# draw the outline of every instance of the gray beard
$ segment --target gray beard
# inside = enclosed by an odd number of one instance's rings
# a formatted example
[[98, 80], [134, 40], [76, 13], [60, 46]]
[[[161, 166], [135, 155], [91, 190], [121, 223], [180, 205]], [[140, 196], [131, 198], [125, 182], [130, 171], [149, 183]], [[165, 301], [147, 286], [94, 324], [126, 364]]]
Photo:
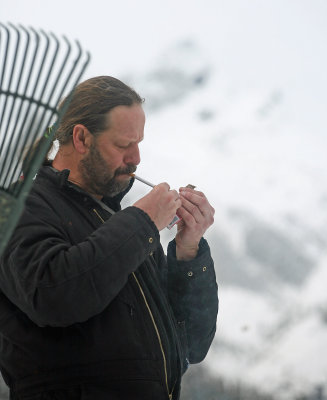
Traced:
[[106, 197], [113, 197], [125, 190], [129, 185], [130, 180], [126, 179], [126, 181], [117, 181], [116, 177], [121, 174], [128, 174], [136, 171], [136, 165], [130, 165], [125, 168], [119, 168], [113, 171], [109, 170], [107, 164], [101, 155], [96, 145], [92, 143], [89, 153], [83, 160], [81, 160], [79, 165], [81, 172], [83, 181], [84, 189], [91, 194]]

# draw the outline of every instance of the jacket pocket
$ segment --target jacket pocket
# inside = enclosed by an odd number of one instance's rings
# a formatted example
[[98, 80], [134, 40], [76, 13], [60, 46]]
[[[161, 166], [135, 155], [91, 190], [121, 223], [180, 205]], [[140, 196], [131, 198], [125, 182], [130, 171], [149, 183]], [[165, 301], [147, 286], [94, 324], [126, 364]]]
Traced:
[[137, 353], [141, 354], [141, 358], [150, 359], [157, 359], [154, 349], [155, 348], [154, 341], [155, 336], [153, 327], [146, 310], [142, 307], [142, 302], [138, 301], [130, 288], [125, 288], [126, 290], [123, 289], [116, 299], [120, 304], [119, 308], [123, 310], [124, 317], [122, 315], [124, 327], [129, 334], [126, 335], [127, 345], [135, 346]]

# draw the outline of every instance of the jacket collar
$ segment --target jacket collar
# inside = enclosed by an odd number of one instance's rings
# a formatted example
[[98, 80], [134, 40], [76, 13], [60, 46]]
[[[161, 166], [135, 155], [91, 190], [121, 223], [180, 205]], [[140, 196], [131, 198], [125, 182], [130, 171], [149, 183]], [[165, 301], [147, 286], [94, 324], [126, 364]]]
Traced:
[[[76, 192], [84, 196], [86, 195], [90, 198], [95, 201], [93, 197], [89, 193], [85, 191], [77, 185], [69, 181], [70, 170], [66, 169], [59, 171], [52, 167], [51, 163], [47, 163], [42, 166], [37, 175], [36, 180], [45, 178], [61, 189], [68, 188], [72, 189]], [[129, 192], [136, 178], [131, 178], [129, 185], [124, 191], [120, 193], [113, 197], [103, 197], [101, 201], [106, 204], [115, 211], [119, 211], [121, 208], [120, 204], [125, 195]]]

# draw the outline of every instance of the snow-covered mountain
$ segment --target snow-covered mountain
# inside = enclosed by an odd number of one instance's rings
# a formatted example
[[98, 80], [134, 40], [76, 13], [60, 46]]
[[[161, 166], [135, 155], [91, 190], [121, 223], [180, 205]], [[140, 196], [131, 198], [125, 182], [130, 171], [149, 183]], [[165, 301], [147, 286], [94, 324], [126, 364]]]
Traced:
[[[189, 39], [170, 48], [152, 69], [127, 79], [146, 98], [145, 106], [148, 113], [145, 140], [141, 148], [143, 158], [138, 174], [153, 182], [168, 181], [175, 189], [190, 182], [206, 193], [216, 210], [216, 222], [207, 235], [215, 259], [220, 290], [220, 314], [216, 337], [205, 363], [217, 375], [256, 386], [262, 390], [275, 394], [277, 399], [287, 399], [308, 391], [317, 385], [327, 385], [327, 360], [324, 349], [327, 342], [327, 334], [326, 249], [327, 190], [325, 185], [327, 171], [323, 145], [325, 138], [318, 139], [320, 132], [307, 131], [291, 110], [296, 105], [289, 100], [287, 88], [269, 86], [254, 90], [238, 88], [232, 81], [223, 81], [216, 61], [203, 55], [203, 49]], [[146, 192], [148, 188], [137, 182], [126, 203]], [[167, 243], [173, 236], [173, 232], [162, 232], [163, 241]]]

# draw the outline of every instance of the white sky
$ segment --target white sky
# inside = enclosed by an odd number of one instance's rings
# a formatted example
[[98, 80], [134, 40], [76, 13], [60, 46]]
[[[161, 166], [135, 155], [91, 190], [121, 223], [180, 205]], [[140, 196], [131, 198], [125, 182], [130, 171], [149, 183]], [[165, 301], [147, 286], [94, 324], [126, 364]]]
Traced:
[[299, 118], [310, 129], [322, 131], [322, 116], [326, 108], [327, 79], [325, 71], [327, 71], [327, 2], [323, 0], [223, 0], [129, 0], [121, 1], [99, 0], [88, 1], [66, 0], [49, 1], [45, 0], [0, 0], [0, 19], [4, 22], [20, 23], [52, 31], [57, 34], [65, 34], [72, 39], [79, 39], [84, 47], [92, 52], [92, 61], [84, 77], [104, 74], [122, 77], [126, 73], [150, 68], [153, 61], [165, 48], [178, 40], [192, 38], [198, 41], [210, 57], [218, 59], [219, 71], [222, 80], [233, 80], [236, 86], [247, 88], [258, 88], [269, 85], [278, 89], [282, 86], [288, 89], [289, 100], [293, 102], [295, 117]]

